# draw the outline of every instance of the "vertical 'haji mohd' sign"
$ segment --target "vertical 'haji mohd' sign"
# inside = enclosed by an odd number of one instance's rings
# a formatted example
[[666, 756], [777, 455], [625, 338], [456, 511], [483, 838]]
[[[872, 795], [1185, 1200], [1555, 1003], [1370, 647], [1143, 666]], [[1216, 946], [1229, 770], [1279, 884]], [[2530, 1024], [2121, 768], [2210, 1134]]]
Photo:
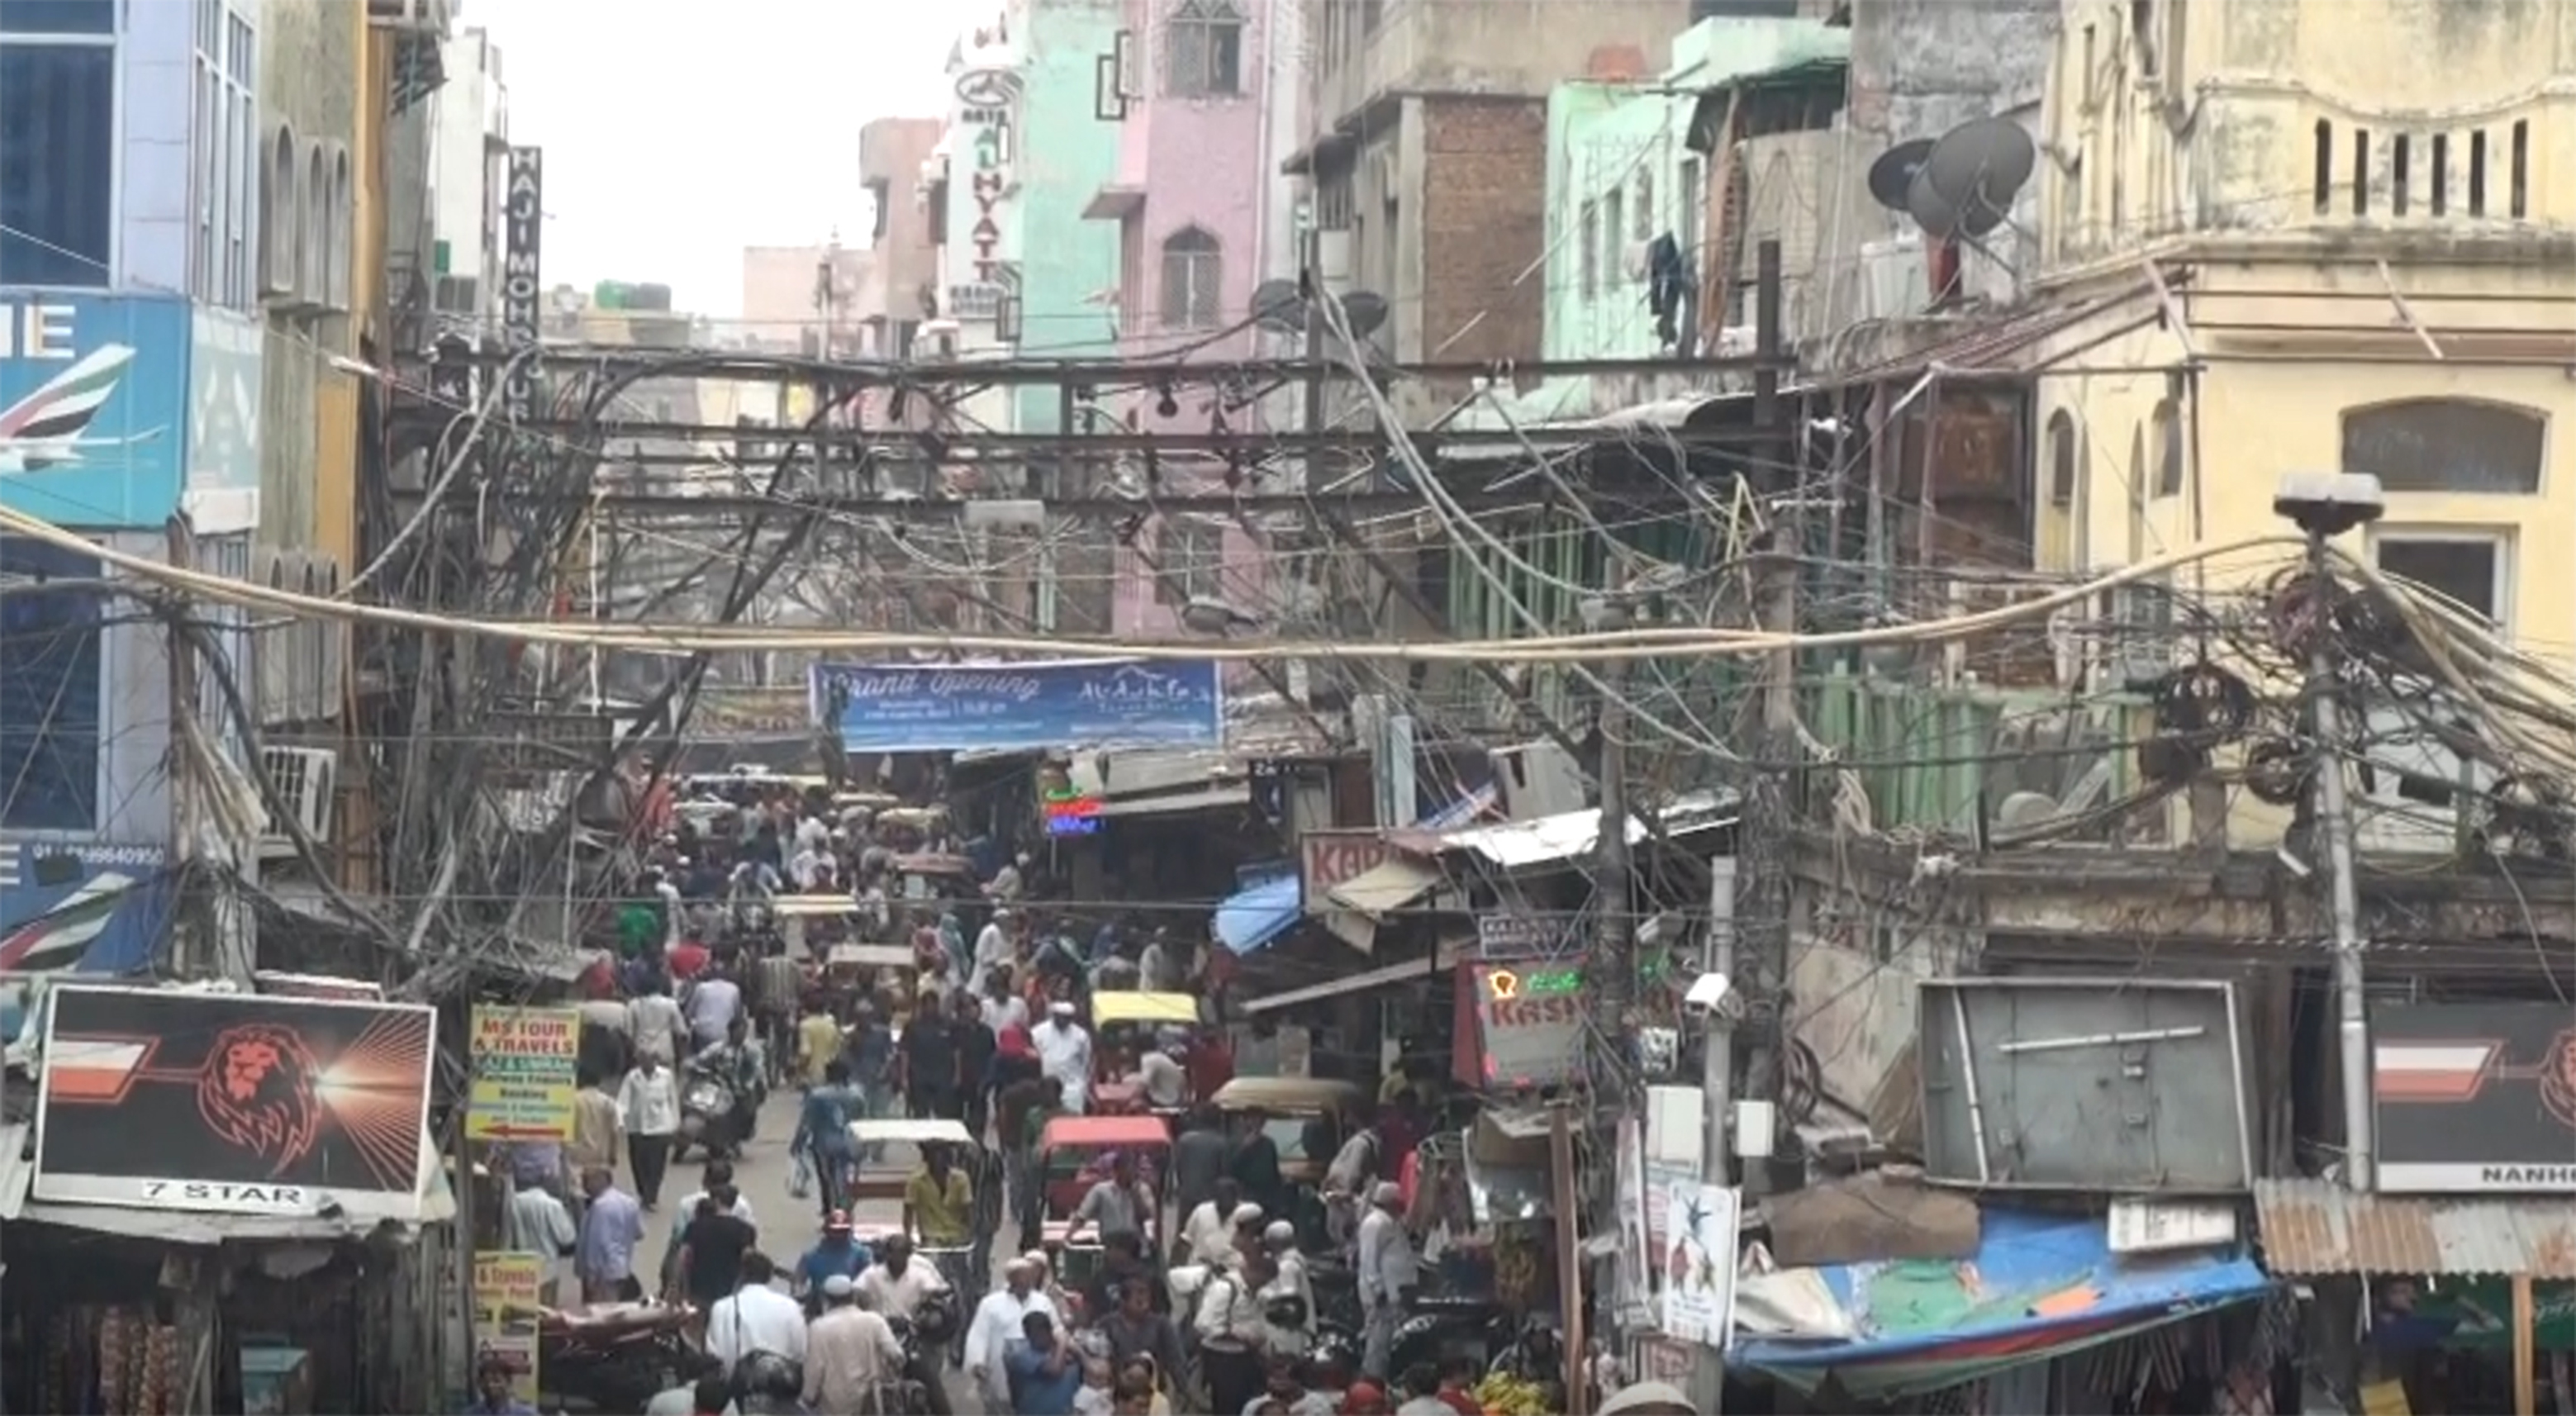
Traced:
[[[504, 275], [501, 293], [501, 319], [505, 341], [512, 355], [536, 346], [541, 338], [542, 150], [535, 147], [512, 147], [508, 153], [503, 207]], [[532, 367], [513, 365], [504, 397], [505, 410], [513, 419], [532, 419], [536, 402], [536, 376]]]
[[2576, 1192], [2576, 1012], [2561, 1003], [2382, 1004], [2370, 1010], [2378, 1158], [2377, 1188], [2393, 1193]]

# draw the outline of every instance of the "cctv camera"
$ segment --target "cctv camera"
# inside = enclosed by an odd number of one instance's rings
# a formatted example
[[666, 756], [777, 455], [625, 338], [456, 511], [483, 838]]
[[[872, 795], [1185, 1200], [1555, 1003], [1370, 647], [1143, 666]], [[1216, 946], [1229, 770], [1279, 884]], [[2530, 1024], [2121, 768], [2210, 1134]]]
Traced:
[[1683, 1002], [1687, 1011], [1705, 1017], [1724, 1017], [1730, 1019], [1740, 1016], [1742, 1009], [1741, 999], [1733, 990], [1731, 982], [1725, 974], [1711, 972], [1699, 974], [1686, 993]]

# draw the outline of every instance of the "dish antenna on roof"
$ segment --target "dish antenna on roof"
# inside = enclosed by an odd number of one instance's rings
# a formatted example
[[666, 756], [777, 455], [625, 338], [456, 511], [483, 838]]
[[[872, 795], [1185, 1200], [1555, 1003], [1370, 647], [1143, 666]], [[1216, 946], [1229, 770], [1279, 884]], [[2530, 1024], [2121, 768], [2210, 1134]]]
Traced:
[[1907, 191], [1906, 209], [1931, 237], [1982, 237], [2006, 223], [2015, 197], [2035, 173], [2036, 147], [2028, 133], [2017, 123], [2001, 118], [1987, 118], [1965, 124], [1936, 141], [1913, 175]]
[[1915, 139], [1896, 145], [1873, 162], [1866, 179], [1871, 196], [1883, 207], [1909, 216], [1927, 237], [1927, 272], [1935, 305], [1958, 294], [1960, 275], [1958, 246], [1971, 244], [2008, 223], [2012, 203], [2034, 173], [2037, 151], [2032, 138], [2018, 123], [1992, 116], [1966, 123], [1937, 139]]
[[1936, 145], [1935, 139], [1923, 138], [1899, 144], [1882, 154], [1871, 166], [1867, 175], [1867, 185], [1872, 198], [1885, 208], [1900, 213], [1908, 213], [1908, 193], [1916, 175]]

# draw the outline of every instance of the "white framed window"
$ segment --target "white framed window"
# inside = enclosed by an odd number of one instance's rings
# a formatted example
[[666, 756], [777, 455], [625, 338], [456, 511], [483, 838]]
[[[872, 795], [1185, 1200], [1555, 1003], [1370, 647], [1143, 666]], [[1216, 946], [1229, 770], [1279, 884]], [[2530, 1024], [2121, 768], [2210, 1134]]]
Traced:
[[1161, 325], [1168, 329], [1204, 329], [1217, 327], [1221, 314], [1222, 252], [1216, 236], [1194, 225], [1180, 230], [1164, 240], [1161, 251], [1161, 299], [1158, 313]]
[[2434, 590], [2503, 629], [2510, 630], [2513, 587], [2513, 540], [2510, 531], [2483, 528], [2382, 525], [2372, 527], [2369, 539], [2373, 562], [2382, 572]]
[[1194, 598], [1217, 597], [1220, 593], [1223, 535], [1218, 523], [1191, 516], [1168, 516], [1160, 519], [1155, 541], [1155, 567], [1158, 598], [1169, 604], [1182, 605]]
[[251, 309], [258, 299], [255, 264], [257, 250], [259, 141], [256, 114], [257, 35], [252, 26], [237, 13], [226, 11], [223, 98], [228, 118], [223, 128], [222, 197], [225, 216], [222, 231], [224, 279], [221, 303], [236, 309]]
[[1230, 0], [1181, 0], [1166, 20], [1164, 43], [1166, 95], [1198, 98], [1239, 96], [1243, 91], [1243, 38], [1246, 26], [1242, 11]]

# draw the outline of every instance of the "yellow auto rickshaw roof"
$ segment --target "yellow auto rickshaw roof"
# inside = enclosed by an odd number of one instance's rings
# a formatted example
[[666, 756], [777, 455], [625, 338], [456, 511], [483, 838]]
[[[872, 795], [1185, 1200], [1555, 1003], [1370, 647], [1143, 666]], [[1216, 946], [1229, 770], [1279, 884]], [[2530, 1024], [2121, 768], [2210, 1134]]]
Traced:
[[1195, 1025], [1200, 1019], [1200, 1000], [1193, 994], [1137, 991], [1100, 991], [1093, 994], [1090, 1001], [1093, 1022], [1097, 1025], [1120, 1023], [1168, 1024], [1186, 1026]]
[[1287, 1115], [1311, 1115], [1352, 1109], [1365, 1100], [1366, 1093], [1356, 1084], [1338, 1080], [1311, 1078], [1257, 1076], [1236, 1078], [1218, 1090], [1210, 1100], [1219, 1110], [1231, 1112], [1264, 1111]]

